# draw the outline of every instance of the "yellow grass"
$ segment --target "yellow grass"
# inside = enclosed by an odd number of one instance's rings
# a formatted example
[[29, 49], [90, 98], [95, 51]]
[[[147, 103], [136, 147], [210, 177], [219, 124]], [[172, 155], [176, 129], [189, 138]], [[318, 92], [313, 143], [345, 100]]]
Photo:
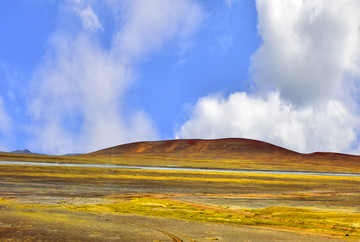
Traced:
[[[261, 197], [267, 207], [260, 209], [230, 209], [192, 203], [178, 200], [160, 199], [145, 197], [135, 197], [133, 191], [129, 198], [118, 199], [109, 196], [106, 200], [92, 204], [84, 198], [78, 206], [68, 202], [50, 205], [46, 202], [32, 205], [28, 205], [25, 198], [20, 198], [17, 202], [8, 197], [0, 198], [0, 204], [24, 217], [37, 218], [47, 221], [55, 220], [59, 222], [71, 223], [70, 217], [66, 213], [70, 211], [83, 214], [113, 214], [121, 216], [132, 214], [173, 218], [187, 220], [206, 222], [226, 223], [240, 225], [265, 226], [316, 232], [335, 236], [360, 240], [360, 214], [339, 211], [340, 206], [353, 208], [357, 207], [360, 188], [360, 177], [319, 176], [315, 175], [296, 175], [249, 173], [230, 173], [199, 171], [173, 171], [129, 169], [112, 169], [68, 167], [22, 166], [2, 165], [0, 171], [1, 180], [13, 185], [16, 191], [39, 193], [51, 193], [51, 189], [34, 186], [25, 186], [27, 182], [41, 185], [45, 182], [54, 179], [53, 187], [55, 195], [61, 192], [56, 186], [80, 184], [84, 185], [97, 182], [106, 186], [107, 182], [116, 186], [118, 181], [124, 184], [138, 185], [147, 182], [160, 181], [153, 183], [154, 193], [159, 192], [155, 189], [163, 184], [174, 184], [174, 191], [189, 193], [188, 187], [192, 188], [196, 186], [203, 188], [205, 192], [213, 192], [212, 198], [226, 196], [225, 192], [234, 193], [234, 197]], [[242, 169], [273, 169], [275, 161], [262, 165], [259, 161], [230, 159], [224, 160], [219, 159], [209, 160], [200, 158], [191, 160], [184, 158], [145, 156], [124, 156], [119, 158], [103, 157], [64, 157], [52, 156], [0, 154], [0, 159], [9, 160], [22, 160], [52, 162], [90, 163], [109, 163], [139, 165], [182, 165], [192, 167], [204, 167]], [[328, 198], [324, 198], [312, 208], [307, 207], [299, 208], [297, 206], [309, 205], [297, 202], [305, 198], [312, 197], [317, 193], [323, 196], [329, 195], [333, 199], [331, 204], [340, 205], [331, 211], [321, 204]], [[268, 207], [274, 205], [278, 206], [276, 201], [268, 204], [266, 199], [276, 198], [280, 200], [285, 197], [294, 198], [289, 207]], [[200, 193], [187, 195], [195, 197], [203, 191], [199, 188]], [[253, 189], [261, 190], [258, 194], [248, 194], [257, 191]], [[345, 194], [343, 198], [338, 199], [341, 192]], [[111, 195], [95, 191], [103, 196]], [[71, 190], [72, 194], [76, 194], [77, 190]], [[53, 210], [58, 211], [54, 216]], [[9, 188], [10, 193], [14, 192]], [[229, 187], [229, 190], [223, 189]]]
[[235, 209], [212, 209], [208, 207], [204, 208], [198, 207], [191, 204], [177, 201], [149, 198], [136, 198], [129, 201], [118, 202], [111, 204], [94, 204], [78, 206], [71, 206], [70, 209], [74, 209], [80, 211], [94, 213], [102, 213], [137, 214], [149, 216], [156, 216], [206, 222], [228, 223], [242, 225], [270, 226], [292, 228], [308, 231], [314, 231], [337, 236], [355, 239], [360, 239], [360, 214], [346, 213], [341, 213], [286, 207], [274, 207], [262, 209], [243, 210]]
[[354, 239], [360, 239], [360, 214], [350, 213], [345, 213], [288, 207], [270, 207], [262, 209], [250, 209], [246, 210], [234, 209], [228, 209], [206, 206], [173, 200], [141, 197], [127, 200], [116, 200], [112, 203], [91, 204], [73, 205], [69, 204], [41, 205], [27, 205], [10, 202], [12, 203], [1, 201], [4, 206], [11, 206], [13, 212], [24, 218], [28, 218], [54, 222], [71, 223], [77, 222], [88, 223], [87, 221], [73, 221], [74, 216], [67, 213], [67, 210], [87, 213], [106, 214], [117, 214], [121, 215], [136, 214], [146, 216], [152, 216], [172, 218], [185, 220], [216, 223], [223, 223], [253, 226], [265, 226], [294, 229], [325, 234], [340, 237]]

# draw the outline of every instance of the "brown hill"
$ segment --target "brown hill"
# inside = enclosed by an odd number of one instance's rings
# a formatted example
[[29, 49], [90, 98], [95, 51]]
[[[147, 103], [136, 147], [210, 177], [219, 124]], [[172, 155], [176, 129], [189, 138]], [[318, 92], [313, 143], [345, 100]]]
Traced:
[[334, 153], [323, 153], [319, 152], [310, 154], [302, 154], [277, 146], [264, 142], [255, 140], [238, 138], [230, 138], [226, 139], [205, 140], [197, 139], [183, 139], [162, 141], [144, 142], [139, 142], [121, 145], [105, 149], [84, 155], [82, 157], [90, 157], [113, 163], [132, 165], [169, 165], [195, 167], [241, 169], [285, 170], [319, 171], [340, 172], [360, 172], [360, 156], [349, 155]]
[[205, 156], [212, 155], [228, 156], [251, 155], [269, 154], [288, 155], [294, 155], [298, 153], [264, 142], [255, 140], [238, 138], [228, 138], [226, 139], [205, 140], [201, 139], [183, 139], [160, 141], [131, 143], [117, 146], [105, 149], [92, 153], [94, 155], [110, 155], [133, 154], [179, 154], [183, 155], [188, 154], [201, 154]]

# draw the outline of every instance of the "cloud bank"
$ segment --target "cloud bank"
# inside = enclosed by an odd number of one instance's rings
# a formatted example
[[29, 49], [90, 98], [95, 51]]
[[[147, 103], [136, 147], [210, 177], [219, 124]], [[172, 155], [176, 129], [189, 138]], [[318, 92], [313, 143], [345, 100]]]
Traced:
[[[87, 152], [127, 142], [142, 140], [158, 139], [157, 130], [150, 117], [142, 110], [129, 110], [126, 106], [126, 94], [136, 76], [136, 64], [143, 60], [150, 53], [159, 49], [169, 41], [179, 36], [184, 40], [196, 30], [202, 18], [201, 8], [191, 1], [178, 0], [174, 1], [150, 0], [148, 1], [127, 1], [123, 3], [108, 1], [108, 7], [112, 8], [117, 26], [112, 34], [112, 40], [109, 48], [105, 48], [97, 39], [96, 35], [98, 31], [108, 31], [103, 28], [95, 9], [93, 9], [90, 1], [69, 1], [70, 8], [82, 23], [82, 28], [74, 32], [60, 30], [53, 34], [47, 54], [39, 65], [31, 82], [31, 94], [28, 112], [32, 119], [32, 124], [29, 130], [35, 138], [31, 146], [40, 151], [55, 154], [59, 154], [75, 152]], [[120, 12], [124, 13], [122, 19], [115, 16]]]
[[250, 94], [245, 92], [237, 92], [232, 94], [227, 98], [212, 96], [200, 98], [193, 108], [190, 117], [177, 132], [177, 138], [196, 138], [242, 137], [264, 140], [284, 147], [303, 152], [323, 151], [354, 152], [358, 153], [359, 114], [357, 104], [357, 90], [352, 89], [357, 86], [360, 78], [360, 14], [360, 2], [355, 0], [337, 1], [325, 1], [321, 0], [309, 1], [269, 1], [257, 0], [256, 5], [258, 13], [258, 30], [263, 42], [251, 59], [250, 74], [256, 86], [255, 90]]
[[357, 135], [354, 128], [359, 125], [355, 115], [349, 112], [340, 102], [333, 100], [320, 107], [312, 107], [296, 108], [289, 102], [285, 102], [280, 96], [278, 92], [268, 93], [266, 97], [258, 97], [246, 94], [245, 92], [238, 92], [231, 95], [226, 99], [213, 96], [204, 97], [199, 100], [193, 109], [191, 118], [182, 126], [177, 136], [183, 138], [210, 138], [243, 137], [261, 140], [284, 146], [288, 148], [302, 152], [323, 151], [342, 151], [347, 150], [352, 147]]

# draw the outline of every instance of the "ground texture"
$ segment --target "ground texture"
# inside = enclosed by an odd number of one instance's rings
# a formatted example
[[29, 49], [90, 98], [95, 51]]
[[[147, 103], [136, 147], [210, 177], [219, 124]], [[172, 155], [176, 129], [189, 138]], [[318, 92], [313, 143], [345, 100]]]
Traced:
[[[247, 173], [227, 173], [203, 171], [171, 171], [126, 169], [6, 165], [0, 165], [0, 241], [210, 241], [214, 240], [229, 241], [327, 241], [360, 240], [360, 177], [352, 177]], [[216, 145], [199, 141], [168, 142], [152, 144], [142, 143], [77, 157], [67, 157], [28, 155], [0, 154], [0, 160], [23, 160], [33, 161], [138, 165], [150, 165], [243, 169], [324, 171], [331, 172], [358, 172], [360, 168], [359, 158], [335, 154], [315, 154], [307, 156], [262, 143], [233, 140], [226, 144], [222, 141]]]

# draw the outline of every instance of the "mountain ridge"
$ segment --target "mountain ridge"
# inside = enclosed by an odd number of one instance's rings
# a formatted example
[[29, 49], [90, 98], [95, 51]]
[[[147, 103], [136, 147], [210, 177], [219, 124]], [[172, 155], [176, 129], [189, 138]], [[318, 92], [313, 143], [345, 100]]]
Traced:
[[29, 150], [28, 149], [24, 149], [22, 150], [15, 150], [10, 152], [10, 153], [21, 154], [35, 154], [33, 153]]

